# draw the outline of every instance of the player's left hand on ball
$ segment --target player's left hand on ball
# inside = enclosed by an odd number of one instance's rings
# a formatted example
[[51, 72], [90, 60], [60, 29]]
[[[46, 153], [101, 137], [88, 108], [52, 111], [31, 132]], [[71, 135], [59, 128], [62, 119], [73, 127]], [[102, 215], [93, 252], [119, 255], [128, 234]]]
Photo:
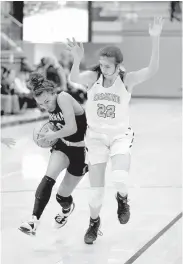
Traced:
[[149, 26], [149, 32], [150, 36], [160, 36], [160, 35], [162, 31], [163, 23], [164, 21], [162, 17], [155, 17], [152, 25], [151, 23]]
[[43, 140], [44, 139], [50, 141], [57, 139], [56, 133], [54, 132], [49, 128], [48, 129], [46, 133], [40, 133], [37, 135], [41, 136], [41, 138], [37, 140]]

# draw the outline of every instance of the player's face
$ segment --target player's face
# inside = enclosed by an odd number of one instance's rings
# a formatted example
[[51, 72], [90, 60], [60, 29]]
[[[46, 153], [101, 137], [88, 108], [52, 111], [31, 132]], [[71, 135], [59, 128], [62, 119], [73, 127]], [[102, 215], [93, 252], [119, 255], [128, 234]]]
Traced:
[[40, 95], [35, 98], [36, 101], [42, 109], [44, 109], [49, 112], [54, 111], [56, 106], [56, 94], [49, 92], [46, 91], [44, 92]]
[[101, 56], [99, 62], [101, 71], [105, 78], [110, 78], [116, 73], [117, 69], [115, 62], [115, 58], [103, 56]]

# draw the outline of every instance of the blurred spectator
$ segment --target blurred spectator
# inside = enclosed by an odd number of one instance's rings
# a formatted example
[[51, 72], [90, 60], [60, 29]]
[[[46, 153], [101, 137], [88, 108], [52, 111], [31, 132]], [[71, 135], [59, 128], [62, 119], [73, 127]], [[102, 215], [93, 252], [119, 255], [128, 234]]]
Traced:
[[26, 84], [26, 80], [28, 77], [29, 73], [24, 71], [20, 71], [17, 75], [17, 78], [16, 76], [16, 72], [12, 69], [10, 70], [5, 67], [2, 66], [1, 69], [1, 115], [18, 114], [24, 112], [27, 107], [31, 108], [36, 107], [36, 103], [32, 96], [31, 91], [27, 88]]
[[[81, 104], [82, 104], [86, 101], [87, 97], [87, 93], [86, 92], [83, 88], [82, 85], [78, 84], [71, 83], [68, 78], [73, 64], [73, 60], [72, 56], [70, 52], [66, 50], [65, 50], [61, 53], [59, 62], [62, 66], [66, 76], [67, 82], [67, 92], [71, 95]], [[84, 70], [85, 68], [84, 64], [82, 64], [80, 68], [82, 69], [80, 70]]]
[[73, 64], [73, 60], [72, 56], [70, 52], [66, 50], [65, 50], [60, 54], [60, 58], [59, 62], [60, 64], [63, 68], [66, 75], [67, 78], [71, 70]]
[[15, 92], [24, 94], [30, 94], [30, 90], [27, 87], [26, 82], [29, 78], [29, 73], [26, 71], [22, 70], [18, 73], [17, 74], [17, 75], [14, 81], [15, 86], [14, 87]]
[[12, 93], [12, 90], [14, 86], [14, 82], [16, 75], [16, 71], [14, 69], [10, 69], [8, 72], [7, 81], [10, 89], [10, 93]]
[[13, 70], [9, 70], [5, 67], [2, 66], [1, 69], [1, 115], [7, 114], [6, 115], [17, 113], [18, 113], [18, 97], [14, 95], [12, 95], [12, 89], [11, 91], [12, 84], [14, 80], [15, 73]]
[[[43, 57], [40, 62], [36, 69], [36, 71], [40, 72], [42, 74], [49, 80], [53, 81], [55, 84], [58, 93], [63, 90], [67, 92], [73, 96], [79, 103], [83, 103], [86, 99], [86, 93], [81, 86], [82, 85], [70, 83], [68, 79], [73, 63], [73, 59], [71, 53], [65, 50], [61, 53], [59, 62], [55, 57]], [[83, 63], [82, 67], [83, 69], [85, 68]]]
[[182, 13], [181, 6], [181, 2], [179, 1], [171, 1], [170, 4], [170, 20], [173, 21], [175, 19], [179, 21], [181, 21]]
[[33, 72], [34, 71], [33, 67], [31, 67], [29, 63], [27, 58], [26, 57], [22, 57], [24, 58], [21, 58], [21, 66], [20, 70], [22, 71], [29, 72]]
[[40, 63], [37, 68], [37, 71], [43, 74], [44, 74], [47, 79], [52, 81], [54, 82], [58, 92], [63, 91], [61, 90], [66, 90], [66, 77], [62, 67], [57, 61], [55, 58], [47, 57], [43, 57], [45, 58], [42, 58]]
[[[65, 72], [66, 76], [68, 76], [71, 70], [73, 63], [73, 58], [71, 54], [68, 50], [63, 50], [60, 55], [60, 58], [59, 62], [62, 66]], [[86, 67], [83, 61], [80, 65], [80, 70], [82, 71], [86, 70]]]
[[[28, 108], [33, 108], [37, 106], [35, 101], [30, 90], [27, 85], [27, 81], [31, 72], [35, 70], [33, 67], [31, 67], [26, 57], [21, 58], [20, 72], [16, 73], [13, 69], [8, 69], [1, 65], [1, 115], [18, 114], [24, 112]], [[70, 73], [73, 63], [73, 59], [71, 54], [67, 51], [63, 51], [60, 56], [60, 60], [58, 62], [56, 58], [46, 57], [42, 58], [39, 65], [36, 67], [36, 71], [40, 72], [45, 75], [46, 79], [53, 81], [55, 84], [56, 89], [58, 93], [63, 90], [67, 92], [73, 96], [78, 102], [82, 104], [86, 101], [86, 93], [83, 88], [80, 84], [74, 84], [69, 81], [68, 77]], [[81, 66], [82, 70], [86, 69], [83, 63]]]
[[20, 71], [17, 75], [17, 76], [14, 81], [14, 94], [18, 95], [19, 99], [20, 110], [24, 105], [24, 109], [25, 109], [25, 105], [29, 108], [34, 108], [37, 106], [36, 102], [33, 97], [32, 93], [28, 87], [27, 86], [27, 82], [29, 78], [29, 72], [25, 71]]
[[1, 66], [1, 94], [8, 94], [10, 93], [8, 81], [8, 69], [3, 66]]

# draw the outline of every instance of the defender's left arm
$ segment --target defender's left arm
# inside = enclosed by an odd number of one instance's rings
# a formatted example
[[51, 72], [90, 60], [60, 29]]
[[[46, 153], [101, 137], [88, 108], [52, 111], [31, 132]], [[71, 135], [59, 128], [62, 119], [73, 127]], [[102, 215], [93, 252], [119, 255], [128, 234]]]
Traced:
[[151, 77], [156, 73], [159, 67], [159, 42], [163, 24], [163, 20], [162, 17], [156, 17], [158, 18], [154, 18], [154, 21], [152, 25], [151, 24], [149, 28], [149, 32], [152, 42], [152, 53], [150, 61], [149, 66], [138, 71], [130, 72], [126, 74], [125, 80], [125, 84], [128, 88], [128, 92], [132, 92], [134, 86], [149, 79]]

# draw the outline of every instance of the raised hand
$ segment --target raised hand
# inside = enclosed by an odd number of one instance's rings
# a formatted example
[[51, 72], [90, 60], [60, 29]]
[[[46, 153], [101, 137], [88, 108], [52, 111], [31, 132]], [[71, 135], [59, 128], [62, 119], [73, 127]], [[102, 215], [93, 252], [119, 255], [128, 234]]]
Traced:
[[149, 27], [149, 32], [150, 36], [160, 36], [162, 31], [163, 23], [164, 22], [162, 17], [155, 17], [152, 25], [151, 23]]
[[71, 42], [71, 40], [67, 38], [68, 43], [67, 44], [67, 50], [69, 50], [73, 56], [74, 58], [75, 59], [79, 59], [77, 60], [81, 61], [84, 55], [84, 51], [83, 44], [81, 43], [78, 44], [74, 38], [73, 37]]

